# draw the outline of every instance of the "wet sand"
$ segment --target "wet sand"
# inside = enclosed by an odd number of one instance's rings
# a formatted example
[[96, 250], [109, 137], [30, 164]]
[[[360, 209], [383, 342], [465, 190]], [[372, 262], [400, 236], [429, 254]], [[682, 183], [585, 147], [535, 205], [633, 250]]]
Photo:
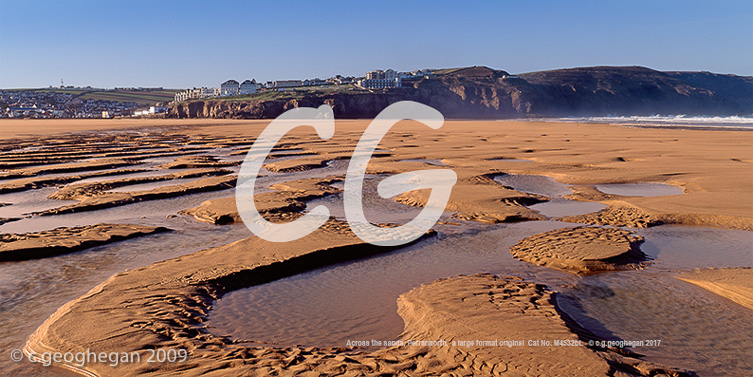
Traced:
[[[325, 228], [290, 244], [271, 244], [252, 237], [234, 243], [117, 274], [80, 297], [59, 308], [28, 340], [25, 352], [80, 352], [95, 343], [98, 352], [126, 352], [154, 348], [184, 347], [191, 356], [185, 364], [88, 365], [80, 369], [99, 375], [192, 375], [334, 373], [372, 375], [399, 373], [414, 375], [447, 373], [485, 375], [561, 374], [566, 375], [682, 375], [682, 365], [662, 366], [646, 362], [630, 352], [583, 347], [436, 347], [394, 346], [374, 350], [304, 347], [281, 348], [237, 342], [214, 334], [203, 325], [215, 301], [225, 293], [321, 266], [389, 251], [365, 245], [351, 234], [342, 222], [331, 220]], [[459, 176], [447, 209], [458, 220], [493, 224], [546, 219], [530, 207], [553, 198], [501, 186], [493, 180], [497, 174], [528, 174], [549, 176], [573, 188], [567, 199], [598, 202], [608, 206], [603, 212], [564, 218], [572, 222], [640, 228], [669, 224], [700, 225], [746, 230], [753, 230], [753, 190], [751, 134], [746, 132], [622, 128], [616, 126], [521, 122], [449, 121], [437, 132], [413, 122], [400, 122], [379, 146], [382, 150], [368, 165], [369, 174], [391, 174], [414, 170], [452, 168]], [[503, 338], [593, 340], [600, 337], [576, 325], [552, 298], [552, 293], [534, 280], [484, 275], [441, 280], [412, 290], [399, 298], [399, 312], [406, 324], [402, 339], [417, 340]], [[162, 127], [158, 137], [143, 129], [145, 147], [179, 140], [183, 148], [200, 144], [237, 153], [236, 145], [248, 145], [268, 122], [262, 121], [144, 121], [61, 123], [40, 127], [38, 136], [30, 137], [23, 121], [10, 121], [0, 147], [9, 153], [23, 136], [29, 145], [64, 144], [81, 136], [44, 134], [69, 125], [68, 131], [115, 127], [134, 129], [142, 124]], [[268, 161], [266, 171], [276, 174], [320, 170], [330, 161], [348, 158], [367, 121], [337, 121], [337, 133], [331, 141], [321, 142], [306, 127], [292, 131], [280, 144], [295, 151], [283, 161]], [[105, 186], [86, 191], [81, 202], [38, 213], [53, 216], [72, 211], [89, 210], [217, 188], [233, 187], [234, 175], [199, 179], [189, 184], [142, 191], [108, 193]], [[297, 218], [306, 201], [339, 192], [330, 185], [343, 178], [337, 174], [323, 178], [292, 181], [270, 187], [254, 197], [269, 219], [286, 220]], [[612, 195], [597, 191], [595, 185], [620, 183], [663, 183], [682, 188], [682, 195], [648, 197]], [[237, 221], [233, 197], [211, 199], [182, 213], [210, 223], [227, 224]], [[215, 158], [178, 156], [153, 168], [218, 168], [238, 164], [218, 162]], [[599, 251], [595, 258], [577, 253], [578, 260], [608, 259], [634, 249], [629, 231], [608, 256]], [[422, 190], [398, 195], [396, 202], [419, 207], [425, 204], [429, 193]], [[37, 176], [43, 180], [46, 172], [33, 166], [11, 167], [5, 178]], [[59, 171], [72, 172], [102, 163], [97, 159]], [[46, 152], [31, 150], [24, 163], [44, 156]], [[579, 245], [578, 237], [569, 237], [564, 244]], [[532, 161], [526, 164], [499, 158]], [[138, 136], [127, 142], [140, 144]], [[461, 325], [471, 317], [472, 326]], [[60, 367], [79, 368], [62, 362]]]
[[637, 268], [641, 267], [639, 263], [645, 261], [646, 257], [640, 250], [639, 244], [643, 242], [643, 238], [629, 231], [613, 228], [589, 227], [575, 227], [560, 229], [538, 234], [527, 238], [512, 246], [510, 250], [513, 256], [521, 260], [543, 266], [582, 273]]
[[118, 224], [96, 224], [98, 225], [67, 228], [58, 228], [48, 231], [34, 233], [14, 234], [0, 234], [0, 261], [14, 261], [41, 258], [71, 252], [122, 240], [169, 230], [165, 228]]
[[748, 308], [753, 309], [753, 268], [734, 268], [698, 269], [693, 271], [680, 274], [676, 278], [696, 285], [733, 301]]

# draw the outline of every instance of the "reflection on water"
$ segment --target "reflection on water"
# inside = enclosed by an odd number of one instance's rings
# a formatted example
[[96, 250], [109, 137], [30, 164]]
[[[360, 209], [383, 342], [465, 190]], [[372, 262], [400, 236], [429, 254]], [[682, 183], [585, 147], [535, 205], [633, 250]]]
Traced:
[[[377, 191], [377, 185], [386, 176], [376, 175], [366, 175], [363, 184], [363, 197], [362, 202], [365, 216], [367, 220], [373, 223], [390, 223], [403, 224], [409, 222], [419, 214], [423, 209], [423, 207], [414, 207], [397, 203], [391, 198], [382, 198]], [[307, 203], [307, 210], [309, 211], [315, 207], [323, 204], [329, 208], [331, 216], [344, 221], [346, 220], [343, 202], [343, 193], [339, 193], [322, 198], [313, 200]], [[343, 190], [344, 185], [344, 181], [339, 181], [330, 185]]]
[[403, 330], [403, 322], [397, 314], [396, 297], [416, 286], [444, 277], [481, 272], [488, 272], [531, 277], [536, 276], [537, 281], [567, 282], [576, 279], [573, 275], [555, 270], [543, 269], [513, 259], [507, 249], [524, 237], [569, 225], [555, 222], [528, 222], [506, 226], [477, 225], [460, 235], [441, 235], [397, 251], [355, 262], [340, 264], [279, 280], [263, 285], [229, 293], [216, 303], [210, 314], [207, 324], [215, 334], [275, 343], [283, 346], [294, 345], [345, 346], [347, 339], [396, 339]]
[[[182, 210], [195, 207], [207, 200], [228, 197], [234, 195], [234, 189], [226, 189], [217, 191], [188, 195], [172, 198], [139, 202], [106, 209], [76, 213], [70, 213], [51, 216], [39, 216], [26, 218], [0, 225], [0, 232], [7, 233], [16, 233], [35, 232], [57, 228], [102, 223], [126, 223], [159, 226], [165, 226], [165, 218], [176, 214]], [[271, 173], [264, 169], [259, 173], [263, 175], [258, 178], [255, 193], [259, 193], [271, 191], [268, 187], [276, 183], [301, 179], [320, 177], [344, 175], [347, 169], [348, 160], [336, 160], [328, 162], [327, 166], [311, 170], [286, 173]], [[31, 201], [28, 205], [37, 210], [54, 208], [76, 202], [46, 199], [48, 195], [54, 192], [55, 188], [46, 188], [24, 192], [0, 195], [0, 202], [5, 202], [7, 198], [36, 198], [37, 202]], [[27, 213], [31, 211], [24, 207], [6, 206], [0, 208], [0, 214], [13, 214], [17, 212]], [[236, 166], [227, 170], [235, 170], [240, 168]], [[167, 181], [174, 185], [177, 180]], [[158, 184], [169, 184], [162, 182], [154, 182]]]
[[[14, 363], [7, 356], [10, 350], [22, 347], [28, 336], [50, 315], [65, 303], [83, 294], [113, 274], [214, 246], [223, 245], [251, 235], [245, 225], [217, 226], [198, 222], [183, 216], [173, 217], [181, 210], [197, 206], [206, 200], [232, 196], [235, 190], [231, 189], [159, 200], [140, 202], [112, 208], [86, 212], [27, 218], [0, 226], [1, 233], [19, 233], [34, 232], [56, 228], [103, 223], [125, 223], [169, 227], [173, 231], [96, 247], [69, 254], [36, 260], [0, 263], [0, 327], [4, 330], [0, 341], [0, 349], [5, 357], [0, 357], [0, 368], [9, 375], [50, 376], [66, 376], [72, 374], [59, 368], [51, 368], [26, 362]], [[0, 217], [8, 217], [57, 207], [76, 202], [46, 199], [58, 189], [52, 187], [0, 195], [0, 202], [15, 203], [1, 208]], [[268, 186], [278, 182], [331, 175], [344, 175], [348, 160], [331, 161], [325, 168], [290, 173], [270, 173], [262, 169], [262, 173], [268, 176], [257, 179], [258, 191], [269, 191]], [[181, 183], [183, 180], [170, 180], [127, 186], [117, 191], [143, 190]], [[163, 175], [189, 169], [160, 170], [125, 175], [129, 177]], [[151, 159], [146, 164], [133, 166], [139, 168], [154, 168], [155, 164], [173, 161], [173, 157]], [[76, 183], [109, 180], [113, 177], [93, 177]], [[238, 173], [239, 165], [225, 168]], [[285, 156], [274, 160], [298, 158], [301, 156]], [[73, 173], [53, 174], [64, 176]]]
[[[255, 194], [271, 191], [268, 187], [277, 183], [312, 178], [321, 178], [329, 176], [344, 176], [347, 171], [349, 160], [343, 159], [334, 160], [328, 161], [324, 167], [309, 170], [289, 172], [270, 172], [263, 166], [259, 173], [260, 175], [256, 180], [256, 187], [254, 191]], [[280, 161], [283, 159], [290, 159], [299, 158], [296, 156], [288, 156], [272, 160], [265, 161], [265, 164], [272, 161]]]
[[671, 225], [665, 225], [636, 231], [644, 237], [646, 241], [640, 246], [643, 252], [661, 263], [665, 267], [675, 269], [684, 269], [704, 267], [753, 267], [753, 232], [747, 231], [700, 227]]
[[399, 162], [416, 162], [423, 163], [435, 166], [449, 166], [449, 165], [445, 163], [440, 159], [401, 159], [403, 160], [399, 160]]
[[[0, 339], [0, 350], [7, 356], [10, 350], [23, 347], [27, 337], [49, 316], [63, 304], [83, 294], [115, 273], [201, 250], [213, 246], [223, 245], [249, 236], [249, 232], [243, 225], [221, 227], [197, 222], [187, 218], [167, 219], [165, 225], [177, 230], [173, 232], [163, 233], [92, 248], [69, 254], [36, 260], [0, 263], [0, 326], [3, 330], [3, 335]], [[0, 368], [10, 375], [28, 375], [45, 376], [67, 374], [56, 368], [49, 368], [27, 362], [13, 363], [6, 357], [0, 357]]]
[[629, 183], [625, 184], [609, 184], [595, 185], [596, 189], [606, 194], [626, 196], [639, 196], [644, 197], [659, 196], [678, 195], [683, 194], [683, 189], [679, 187], [660, 183]]
[[633, 351], [646, 355], [647, 360], [694, 370], [701, 376], [735, 376], [751, 375], [753, 364], [750, 354], [753, 349], [753, 311], [730, 301], [722, 299], [710, 292], [680, 280], [671, 278], [669, 274], [651, 269], [650, 271], [628, 271], [585, 278], [560, 300], [576, 320], [599, 335], [614, 340], [661, 340], [659, 346], [633, 347]]
[[179, 185], [187, 183], [200, 179], [207, 178], [205, 177], [195, 177], [193, 178], [186, 178], [170, 179], [162, 181], [158, 181], [142, 183], [120, 187], [107, 190], [109, 192], [130, 192], [145, 191], [165, 187]]
[[[36, 216], [0, 225], [0, 232], [7, 233], [16, 233], [35, 232], [57, 228], [105, 223], [123, 223], [159, 226], [165, 226], [166, 217], [177, 214], [181, 210], [198, 206], [206, 200], [230, 196], [234, 193], [232, 189], [227, 189], [213, 192], [195, 194], [160, 200], [137, 202], [130, 204], [100, 210], [61, 214], [52, 216]], [[65, 202], [55, 200], [56, 205], [50, 207], [52, 208], [60, 206]]]
[[545, 216], [552, 218], [570, 216], [574, 216], [596, 212], [606, 208], [606, 205], [597, 202], [577, 201], [559, 198], [555, 198], [550, 201], [536, 204], [529, 206], [529, 208], [536, 211]]
[[510, 158], [492, 158], [494, 159], [489, 159], [489, 161], [494, 161], [513, 162], [517, 162], [530, 163], [534, 162], [534, 161], [522, 159]]
[[549, 177], [537, 175], [518, 175], [506, 174], [497, 176], [493, 179], [501, 185], [511, 187], [517, 191], [549, 197], [557, 197], [572, 194], [572, 191], [567, 185], [560, 183]]
[[[647, 239], [641, 249], [656, 260], [645, 270], [599, 274], [583, 277], [522, 262], [513, 259], [507, 248], [526, 236], [574, 224], [544, 221], [502, 225], [466, 223], [459, 225], [436, 225], [439, 235], [394, 252], [354, 262], [335, 265], [228, 294], [216, 304], [206, 325], [216, 334], [288, 345], [294, 344], [343, 346], [347, 339], [396, 339], [403, 330], [403, 322], [397, 314], [396, 297], [420, 284], [453, 275], [483, 272], [518, 276], [548, 285], [561, 293], [561, 304], [580, 322], [604, 337], [631, 340], [662, 339], [662, 347], [635, 349], [651, 360], [701, 371], [701, 375], [750, 375], [751, 314], [741, 307], [672, 277], [675, 270], [699, 267], [751, 266], [753, 232], [694, 227], [662, 226], [638, 231]], [[29, 218], [1, 225], [0, 233], [18, 233], [108, 222], [164, 226], [176, 230], [44, 259], [0, 264], [0, 326], [4, 331], [0, 344], [1, 351], [22, 347], [26, 337], [60, 306], [85, 292], [117, 272], [234, 241], [250, 235], [244, 225], [214, 226], [172, 214], [198, 205], [205, 200], [233, 196], [234, 190], [222, 190], [81, 213]], [[560, 197], [573, 192], [565, 185], [543, 176], [505, 175], [494, 178], [497, 182], [520, 191], [547, 196], [553, 200], [530, 207], [546, 216], [553, 217], [594, 212], [604, 207], [599, 203], [569, 201]], [[364, 183], [364, 205], [367, 218], [374, 222], [408, 222], [421, 210], [378, 197], [375, 188], [381, 176], [368, 176]], [[0, 201], [15, 204], [0, 208], [0, 217], [13, 217], [73, 202], [46, 199], [56, 188], [47, 188], [1, 195]], [[349, 160], [334, 160], [322, 168], [299, 172], [271, 173], [262, 168], [255, 192], [266, 192], [271, 184], [308, 178], [345, 175]], [[68, 372], [21, 363], [11, 363], [6, 353], [0, 357], [0, 369], [12, 375], [60, 375]], [[312, 201], [308, 208], [325, 203], [335, 217], [344, 218], [341, 194]], [[136, 191], [177, 184], [180, 179], [127, 186], [117, 191]], [[238, 162], [246, 156], [226, 156], [238, 147], [212, 149], [209, 154]], [[160, 163], [172, 161], [174, 157], [156, 157], [134, 167], [151, 168]], [[161, 175], [185, 169], [131, 174], [127, 177]], [[668, 188], [651, 186], [649, 191], [630, 191], [630, 195], [655, 193]], [[300, 158], [304, 156], [282, 156], [266, 162]], [[112, 179], [108, 177], [93, 177], [86, 182]], [[301, 150], [280, 150], [273, 153], [284, 154]], [[436, 165], [441, 160], [417, 160]], [[239, 166], [226, 168], [237, 173]]]
[[[120, 179], [130, 179], [134, 178], [147, 177], [158, 176], [190, 170], [192, 169], [171, 169], [170, 171], [162, 170], [152, 170], [143, 172], [133, 173], [129, 173], [114, 175], [86, 178], [73, 182], [67, 184], [64, 186], [71, 186], [81, 184], [90, 183], [101, 182]], [[143, 166], [136, 166], [139, 168], [150, 168], [150, 166], [145, 165]]]
[[[0, 203], [11, 203], [12, 205], [0, 207], [0, 218], [4, 218], [23, 217], [28, 214], [39, 211], [50, 209], [69, 204], [77, 203], [73, 200], [60, 200], [48, 199], [48, 196], [56, 192], [57, 188], [49, 187], [34, 190], [3, 194], [0, 194]], [[0, 231], [5, 232], [1, 226]]]
[[[214, 334], [231, 336], [236, 339], [268, 342], [286, 346], [297, 344], [329, 346], [343, 346], [348, 339], [396, 339], [401, 332], [403, 323], [397, 313], [396, 299], [401, 294], [420, 284], [444, 277], [481, 272], [520, 276], [526, 279], [546, 284], [553, 290], [563, 292], [561, 303], [567, 312], [588, 328], [607, 338], [628, 340], [663, 339], [667, 347], [634, 349], [652, 360], [674, 366], [708, 372], [720, 368], [716, 374], [745, 375], [743, 367], [750, 367], [749, 361], [733, 361], [746, 359], [751, 345], [750, 332], [740, 332], [751, 328], [751, 314], [741, 307], [673, 278], [675, 270], [709, 266], [710, 246], [718, 266], [748, 266], [753, 257], [750, 247], [753, 232], [695, 227], [665, 226], [639, 231], [646, 239], [647, 254], [658, 258], [645, 270], [605, 273], [582, 277], [518, 261], [511, 257], [508, 248], [523, 237], [574, 224], [545, 221], [503, 225], [438, 226], [441, 235], [398, 251], [355, 262], [340, 264], [230, 293], [217, 302], [206, 324]], [[713, 325], [705, 326], [721, 310], [725, 311]], [[705, 362], [718, 356], [717, 361]]]
[[572, 194], [572, 190], [567, 185], [560, 183], [549, 177], [536, 175], [501, 175], [495, 177], [494, 180], [501, 185], [510, 187], [517, 191], [549, 197], [549, 201], [529, 206], [530, 209], [534, 210], [547, 217], [552, 218], [581, 215], [600, 211], [607, 206], [599, 202], [576, 201], [562, 198], [562, 196]]

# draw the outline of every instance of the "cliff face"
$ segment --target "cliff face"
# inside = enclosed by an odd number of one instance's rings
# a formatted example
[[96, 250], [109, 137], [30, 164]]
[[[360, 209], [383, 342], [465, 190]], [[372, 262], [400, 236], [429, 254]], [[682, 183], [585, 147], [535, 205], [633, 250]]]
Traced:
[[169, 116], [177, 118], [221, 118], [254, 119], [274, 118], [287, 110], [298, 107], [317, 107], [323, 104], [327, 104], [333, 107], [335, 115], [340, 118], [360, 118], [373, 117], [390, 104], [403, 100], [410, 99], [402, 90], [395, 93], [380, 94], [364, 92], [364, 93], [344, 94], [308, 95], [290, 99], [252, 100], [237, 101], [211, 100], [184, 102], [172, 105], [169, 111]]
[[508, 118], [538, 116], [578, 116], [676, 114], [701, 115], [747, 115], [753, 113], [753, 77], [714, 74], [706, 72], [661, 72], [641, 67], [589, 67], [529, 73], [510, 78], [507, 72], [482, 67], [470, 67], [442, 73], [433, 78], [404, 83], [404, 88], [380, 92], [357, 91], [310, 94], [294, 94], [287, 98], [236, 101], [214, 100], [185, 102], [172, 105], [169, 116], [177, 118], [274, 118], [286, 110], [297, 107], [317, 107], [323, 104], [331, 105], [337, 118], [372, 118], [389, 104], [404, 100], [411, 100], [427, 104], [437, 109], [447, 118]]
[[573, 115], [585, 116], [604, 115], [643, 115], [660, 114], [669, 115], [678, 114], [701, 115], [740, 115], [753, 113], [753, 78], [728, 75], [716, 75], [700, 72], [661, 72], [641, 67], [592, 67], [529, 73], [520, 76], [538, 89], [544, 101], [541, 113], [548, 115], [566, 116]]

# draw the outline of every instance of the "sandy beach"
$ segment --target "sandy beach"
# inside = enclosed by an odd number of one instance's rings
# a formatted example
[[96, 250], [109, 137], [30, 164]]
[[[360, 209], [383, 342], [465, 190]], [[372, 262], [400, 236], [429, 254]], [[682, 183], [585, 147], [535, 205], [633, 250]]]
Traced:
[[[616, 343], [648, 339], [624, 336], [612, 324], [621, 314], [600, 318], [594, 302], [618, 306], [637, 295], [634, 285], [645, 277], [671, 293], [644, 305], [684, 308], [690, 292], [700, 291], [697, 308], [656, 310], [682, 327], [661, 327], [646, 320], [645, 331], [713, 342], [687, 319], [694, 313], [719, 307], [736, 320], [753, 323], [751, 279], [753, 216], [753, 131], [636, 128], [613, 125], [518, 121], [447, 121], [436, 131], [414, 121], [401, 121], [384, 137], [366, 170], [369, 183], [394, 174], [425, 169], [453, 169], [458, 178], [441, 221], [418, 241], [402, 247], [377, 247], [358, 239], [336, 209], [327, 224], [308, 236], [286, 243], [272, 243], [253, 236], [242, 224], [235, 205], [234, 186], [245, 153], [269, 121], [255, 120], [6, 120], [0, 121], [0, 204], [0, 259], [8, 298], [16, 280], [33, 279], [22, 263], [54, 270], [57, 262], [98, 271], [106, 278], [93, 282], [79, 278], [53, 308], [46, 306], [30, 314], [29, 325], [10, 315], [33, 304], [34, 298], [7, 299], [8, 345], [39, 361], [44, 353], [111, 353], [148, 355], [148, 350], [186, 350], [184, 362], [54, 362], [49, 368], [25, 362], [7, 365], [10, 371], [40, 375], [65, 372], [99, 376], [345, 375], [640, 376], [745, 375], [753, 366], [743, 358], [753, 344], [744, 339], [724, 354], [707, 354], [705, 346], [666, 339], [663, 347]], [[433, 269], [440, 271], [430, 279], [411, 281], [387, 296], [403, 325], [401, 334], [389, 344], [362, 346], [278, 343], [276, 339], [251, 339], [217, 331], [211, 316], [227, 296], [275, 282], [396, 255], [409, 259], [416, 249], [435, 248], [465, 256], [457, 245], [489, 252], [474, 268], [453, 269], [450, 262], [421, 260], [416, 276]], [[263, 217], [276, 223], [294, 220], [318, 203], [340, 204], [349, 158], [369, 120], [337, 120], [334, 138], [323, 141], [307, 126], [286, 134], [265, 162], [253, 200]], [[365, 204], [379, 226], [389, 227], [406, 223], [396, 213], [414, 214], [428, 202], [430, 190], [417, 190]], [[135, 249], [127, 268], [107, 260], [87, 265], [76, 258], [108, 253], [118, 247]], [[685, 249], [678, 234], [684, 230], [708, 241]], [[239, 327], [261, 326], [252, 318], [238, 318]], [[384, 280], [369, 284], [376, 298]], [[190, 240], [190, 245], [175, 246], [178, 239]], [[625, 322], [635, 319], [624, 309]]]

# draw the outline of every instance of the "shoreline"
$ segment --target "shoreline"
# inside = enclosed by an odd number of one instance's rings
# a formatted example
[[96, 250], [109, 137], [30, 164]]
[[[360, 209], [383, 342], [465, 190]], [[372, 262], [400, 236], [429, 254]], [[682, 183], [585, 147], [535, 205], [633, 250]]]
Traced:
[[[275, 118], [256, 119], [196, 118], [117, 118], [108, 119], [88, 118], [70, 118], [28, 119], [0, 118], [0, 124], [4, 124], [4, 133], [0, 135], [0, 140], [24, 138], [43, 135], [47, 136], [75, 132], [83, 132], [107, 130], [116, 130], [125, 131], [133, 129], [149, 128], [154, 126], [175, 128], [237, 125], [241, 124], [266, 125]], [[571, 121], [561, 118], [540, 118], [515, 118], [503, 119], [493, 118], [485, 119], [463, 118], [445, 118], [445, 122], [478, 122], [519, 123], [547, 123], [554, 124], [615, 126], [633, 128], [705, 131], [753, 131], [753, 122], [746, 126], [727, 124], [714, 125], [702, 124], [697, 125], [678, 123], [654, 124], [647, 122], [624, 123], [613, 121], [591, 121], [575, 120]], [[356, 122], [369, 122], [373, 118], [338, 118], [337, 121]], [[33, 123], [46, 126], [35, 132], [29, 132], [28, 126]], [[53, 123], [68, 122], [68, 124], [49, 127]], [[90, 124], [69, 124], [82, 122]], [[17, 128], [23, 128], [23, 132]]]

